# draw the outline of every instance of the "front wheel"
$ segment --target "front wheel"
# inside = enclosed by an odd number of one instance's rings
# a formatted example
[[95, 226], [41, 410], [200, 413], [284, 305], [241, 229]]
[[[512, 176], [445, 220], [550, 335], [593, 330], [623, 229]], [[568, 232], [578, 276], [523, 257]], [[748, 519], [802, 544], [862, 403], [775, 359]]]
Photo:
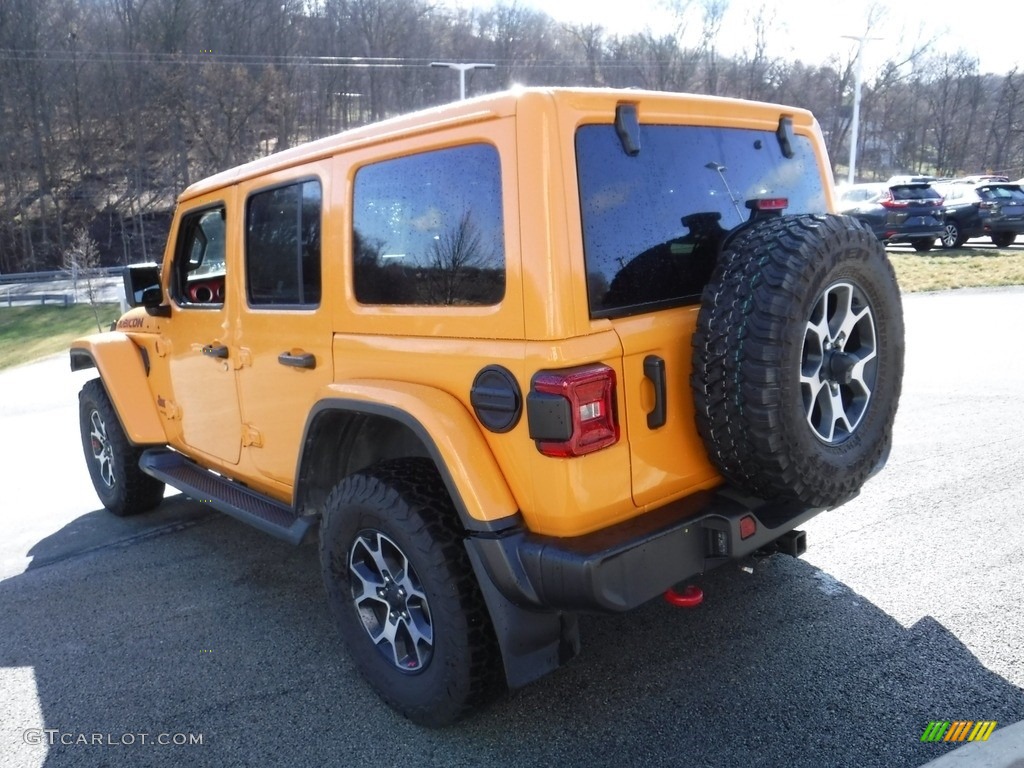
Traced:
[[693, 387], [698, 428], [711, 459], [724, 477], [756, 498], [794, 500], [812, 507], [832, 507], [850, 498], [887, 457], [902, 382], [904, 339], [902, 309], [897, 282], [883, 248], [870, 230], [851, 217], [800, 215], [765, 220], [749, 229], [726, 248], [703, 294], [694, 345]]
[[966, 241], [966, 240], [956, 222], [952, 221], [947, 221], [944, 227], [943, 234], [941, 240], [943, 247], [948, 249], [961, 247]]
[[502, 665], [493, 628], [464, 546], [458, 516], [436, 468], [429, 460], [412, 458], [383, 462], [342, 480], [328, 497], [320, 530], [321, 567], [329, 605], [343, 639], [364, 678], [389, 705], [419, 725], [442, 726], [458, 720], [473, 707], [485, 703], [500, 691]]
[[910, 241], [915, 251], [920, 252], [926, 252], [932, 250], [935, 242], [933, 238], [920, 238]]
[[991, 240], [996, 247], [1003, 248], [1008, 247], [1014, 243], [1017, 237], [1016, 233], [1010, 232], [999, 232], [991, 235]]
[[100, 379], [92, 379], [84, 385], [79, 395], [80, 427], [83, 449], [93, 486], [100, 500], [107, 509], [117, 516], [128, 516], [147, 511], [158, 505], [164, 496], [164, 483], [144, 473], [139, 467], [139, 461], [143, 448], [132, 445], [126, 436], [104, 386]]

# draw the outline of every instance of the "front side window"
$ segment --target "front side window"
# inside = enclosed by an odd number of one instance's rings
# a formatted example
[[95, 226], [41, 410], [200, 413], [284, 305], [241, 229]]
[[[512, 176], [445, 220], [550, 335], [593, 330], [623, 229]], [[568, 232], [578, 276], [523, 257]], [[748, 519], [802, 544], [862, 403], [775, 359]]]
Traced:
[[249, 198], [246, 209], [246, 236], [245, 251], [248, 301], [251, 306], [278, 305], [302, 307], [319, 304], [321, 293], [321, 188], [319, 181], [309, 180], [255, 193]]
[[492, 145], [471, 144], [392, 159], [361, 168], [356, 174], [353, 205], [353, 269], [355, 297], [362, 304], [440, 306], [475, 306], [496, 304], [503, 298], [505, 287], [505, 258], [499, 154]]
[[184, 214], [180, 226], [175, 261], [172, 287], [175, 300], [182, 306], [222, 306], [224, 297], [226, 213], [222, 205]]
[[600, 317], [634, 314], [665, 306], [696, 302], [712, 271], [724, 235], [751, 218], [753, 201], [786, 198], [785, 215], [827, 211], [826, 197], [813, 148], [807, 136], [793, 136], [791, 157], [786, 157], [774, 131], [643, 124], [639, 125], [639, 151], [632, 155], [625, 152], [613, 124], [582, 125], [576, 132], [576, 150], [584, 248], [591, 316]]

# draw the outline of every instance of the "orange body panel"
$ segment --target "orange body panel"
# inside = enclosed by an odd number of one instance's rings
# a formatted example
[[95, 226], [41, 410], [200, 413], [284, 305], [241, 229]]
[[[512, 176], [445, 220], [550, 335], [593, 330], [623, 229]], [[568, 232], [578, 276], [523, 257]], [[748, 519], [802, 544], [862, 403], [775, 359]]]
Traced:
[[[407, 414], [427, 430], [467, 511], [479, 521], [493, 521], [520, 512], [531, 531], [569, 537], [598, 530], [722, 481], [708, 460], [695, 427], [689, 385], [696, 305], [611, 320], [590, 317], [574, 142], [578, 126], [612, 122], [617, 103], [637, 104], [642, 123], [775, 129], [781, 114], [791, 117], [795, 133], [811, 137], [819, 169], [829, 169], [816, 121], [806, 111], [727, 99], [633, 91], [533, 89], [476, 99], [340, 134], [241, 166], [193, 185], [181, 195], [163, 265], [163, 285], [167, 294], [183, 216], [216, 202], [226, 207], [225, 297], [221, 306], [184, 306], [168, 296], [170, 318], [149, 318], [143, 310], [132, 310], [131, 340], [147, 350], [153, 368], [148, 376], [127, 373], [139, 366], [123, 333], [95, 336], [76, 344], [92, 350], [129, 435], [140, 443], [167, 443], [205, 465], [285, 502], [296, 494], [296, 467], [310, 410], [325, 399], [384, 403]], [[506, 292], [499, 303], [486, 306], [408, 306], [359, 304], [353, 285], [353, 191], [358, 170], [372, 163], [469, 143], [494, 146], [500, 161]], [[477, 420], [469, 397], [474, 378], [483, 367], [498, 364], [512, 373], [524, 398], [537, 371], [600, 363], [612, 368], [617, 378], [618, 443], [577, 459], [543, 457], [530, 436], [525, 412], [509, 432], [490, 432]], [[316, 306], [297, 308], [252, 307], [246, 300], [245, 246], [247, 201], [262, 190], [302, 180], [317, 180], [322, 190], [322, 294]], [[666, 425], [651, 430], [646, 423], [655, 395], [642, 367], [648, 354], [663, 358], [669, 380]], [[280, 365], [280, 355], [311, 354], [316, 367], [298, 370]], [[215, 358], [203, 351], [211, 345], [224, 345], [227, 357]], [[828, 196], [832, 179], [822, 179]]]

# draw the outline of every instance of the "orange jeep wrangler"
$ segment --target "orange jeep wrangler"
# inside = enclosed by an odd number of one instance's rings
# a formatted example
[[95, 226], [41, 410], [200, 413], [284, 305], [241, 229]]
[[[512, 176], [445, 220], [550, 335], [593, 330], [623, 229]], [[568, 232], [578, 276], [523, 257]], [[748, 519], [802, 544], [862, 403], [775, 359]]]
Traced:
[[80, 392], [81, 443], [102, 504], [119, 516], [142, 512], [160, 503], [166, 484], [293, 544], [317, 533], [328, 602], [349, 652], [368, 682], [395, 709], [420, 724], [446, 725], [507, 686], [522, 686], [566, 662], [579, 651], [577, 616], [584, 611], [626, 611], [664, 593], [679, 604], [700, 598], [680, 585], [700, 573], [759, 551], [804, 552], [800, 523], [851, 498], [887, 458], [903, 369], [903, 318], [898, 288], [882, 247], [870, 231], [852, 218], [832, 215], [832, 177], [819, 126], [808, 111], [765, 103], [646, 91], [528, 88], [465, 101], [341, 133], [234, 168], [192, 185], [180, 196], [163, 262], [126, 269], [127, 312], [111, 331], [79, 339], [71, 347], [71, 368], [99, 370]]

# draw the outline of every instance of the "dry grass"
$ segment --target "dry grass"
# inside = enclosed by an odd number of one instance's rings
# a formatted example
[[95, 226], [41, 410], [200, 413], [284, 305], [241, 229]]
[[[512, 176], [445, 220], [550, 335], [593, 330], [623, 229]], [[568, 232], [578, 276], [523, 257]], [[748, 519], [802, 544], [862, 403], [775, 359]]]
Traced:
[[[41, 357], [67, 350], [70, 342], [80, 336], [98, 332], [92, 308], [88, 305], [76, 305], [70, 307], [44, 306], [0, 307], [0, 370], [34, 360]], [[119, 314], [118, 305], [100, 305], [100, 317], [104, 331]]]
[[889, 257], [897, 275], [901, 290], [906, 293], [973, 287], [1024, 285], [1024, 250], [1019, 247], [1004, 249], [966, 247], [952, 250], [938, 249], [923, 253], [893, 249], [889, 249]]

